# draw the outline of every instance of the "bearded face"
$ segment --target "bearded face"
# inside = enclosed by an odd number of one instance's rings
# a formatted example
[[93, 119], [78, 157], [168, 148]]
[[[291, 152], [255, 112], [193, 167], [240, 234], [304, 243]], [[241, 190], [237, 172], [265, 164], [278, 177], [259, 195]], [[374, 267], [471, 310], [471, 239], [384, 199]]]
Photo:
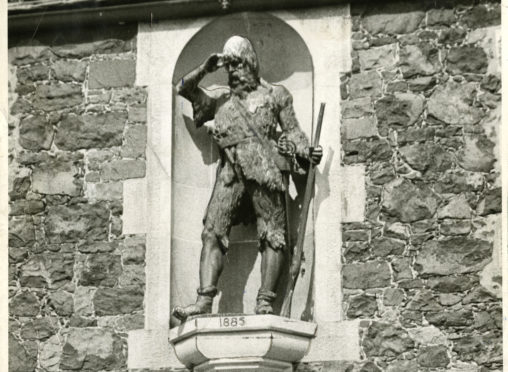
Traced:
[[247, 92], [255, 89], [259, 82], [257, 76], [250, 65], [245, 61], [239, 57], [231, 56], [226, 56], [225, 60], [225, 64], [226, 70], [228, 74], [228, 84], [233, 92], [239, 93], [243, 91]]
[[257, 56], [251, 43], [248, 39], [238, 36], [233, 36], [225, 42], [223, 53], [224, 65], [228, 73], [229, 85], [233, 93], [238, 93], [247, 92], [253, 90], [259, 84], [258, 73], [258, 63]]

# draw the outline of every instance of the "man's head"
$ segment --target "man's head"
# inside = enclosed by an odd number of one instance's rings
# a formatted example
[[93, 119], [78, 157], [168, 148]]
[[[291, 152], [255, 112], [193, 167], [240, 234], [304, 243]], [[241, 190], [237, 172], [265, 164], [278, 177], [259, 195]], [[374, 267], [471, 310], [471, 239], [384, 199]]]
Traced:
[[255, 88], [259, 82], [258, 76], [259, 68], [257, 56], [251, 43], [248, 39], [238, 36], [233, 36], [227, 40], [224, 46], [223, 53], [225, 66], [229, 76], [229, 86], [234, 89], [247, 90]]

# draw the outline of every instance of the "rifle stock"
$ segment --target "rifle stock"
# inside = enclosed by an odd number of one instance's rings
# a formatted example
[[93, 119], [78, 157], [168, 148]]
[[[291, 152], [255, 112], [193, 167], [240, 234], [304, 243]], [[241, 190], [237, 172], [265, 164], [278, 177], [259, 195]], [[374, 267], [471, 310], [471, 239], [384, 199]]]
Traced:
[[[292, 258], [285, 295], [280, 315], [286, 317], [290, 317], [292, 299], [297, 279], [300, 271], [305, 237], [306, 227], [310, 205], [314, 191], [314, 185], [316, 169], [316, 165], [311, 162], [308, 169], [304, 198], [302, 204], [301, 213], [297, 231], [297, 239]], [[313, 148], [319, 146], [319, 142], [324, 112], [325, 103], [321, 103], [316, 129], [312, 144]]]

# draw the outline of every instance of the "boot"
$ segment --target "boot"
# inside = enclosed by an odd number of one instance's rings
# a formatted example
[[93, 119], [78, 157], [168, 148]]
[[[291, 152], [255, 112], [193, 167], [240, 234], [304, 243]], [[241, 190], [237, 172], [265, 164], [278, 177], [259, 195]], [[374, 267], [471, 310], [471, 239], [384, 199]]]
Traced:
[[172, 314], [178, 319], [183, 322], [190, 316], [198, 315], [203, 314], [207, 314], [211, 313], [212, 309], [213, 299], [217, 293], [217, 288], [214, 286], [210, 286], [202, 289], [200, 287], [197, 291], [198, 295], [195, 303], [184, 307], [180, 307], [178, 306], [173, 309]]
[[276, 293], [275, 293], [271, 291], [260, 289], [258, 293], [255, 311], [256, 314], [273, 314], [273, 309], [272, 304], [273, 302], [276, 298]]

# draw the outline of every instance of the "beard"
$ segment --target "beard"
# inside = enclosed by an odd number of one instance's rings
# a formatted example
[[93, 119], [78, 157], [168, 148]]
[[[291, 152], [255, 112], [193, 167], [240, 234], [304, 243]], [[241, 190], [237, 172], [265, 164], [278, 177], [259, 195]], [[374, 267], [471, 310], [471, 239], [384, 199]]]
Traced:
[[242, 95], [256, 89], [259, 84], [259, 78], [250, 73], [240, 74], [235, 72], [228, 75], [228, 84], [233, 94]]

